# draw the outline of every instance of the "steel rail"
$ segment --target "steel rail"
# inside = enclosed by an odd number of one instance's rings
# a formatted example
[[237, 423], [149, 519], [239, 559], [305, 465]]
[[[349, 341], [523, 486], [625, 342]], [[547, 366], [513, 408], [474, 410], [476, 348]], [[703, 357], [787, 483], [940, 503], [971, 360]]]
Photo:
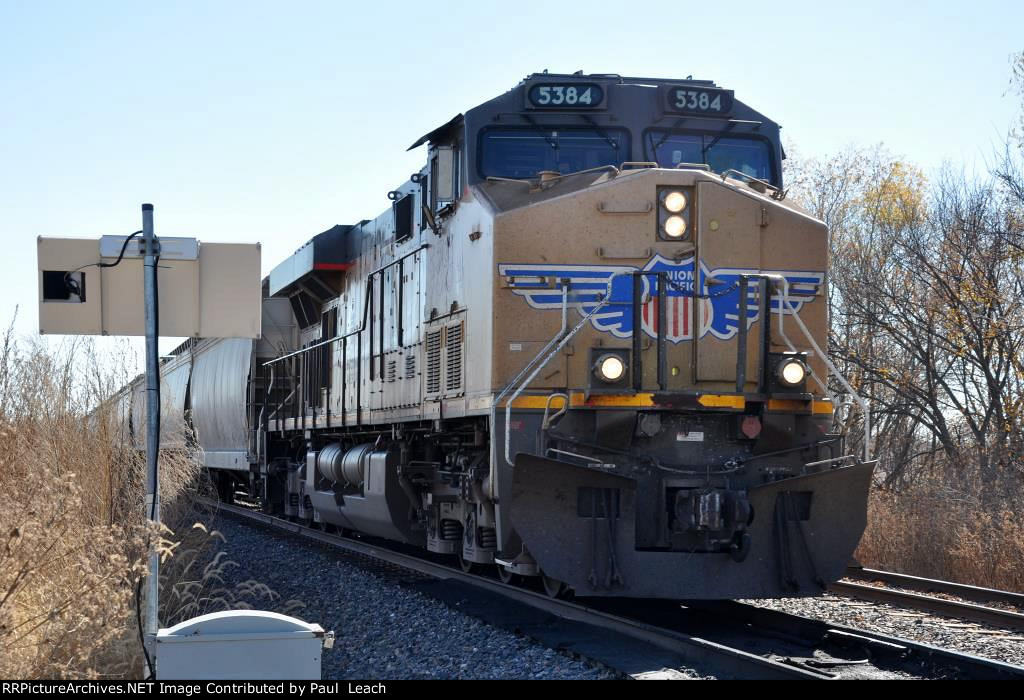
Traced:
[[687, 663], [695, 666], [712, 667], [736, 678], [759, 679], [828, 679], [828, 674], [794, 666], [683, 633], [600, 611], [578, 603], [549, 597], [544, 594], [501, 583], [483, 576], [465, 573], [457, 569], [365, 542], [328, 533], [257, 511], [197, 496], [194, 500], [232, 516], [256, 522], [267, 527], [301, 537], [332, 547], [379, 560], [435, 578], [461, 581], [556, 616], [613, 631], [679, 655]]
[[840, 595], [867, 601], [891, 604], [911, 608], [920, 611], [1007, 629], [1024, 630], [1024, 614], [1017, 612], [961, 601], [947, 599], [916, 592], [912, 592], [883, 587], [840, 581], [829, 585], [830, 592]]
[[870, 581], [879, 581], [922, 592], [933, 592], [950, 594], [976, 602], [999, 602], [1008, 603], [1024, 609], [1024, 593], [994, 589], [959, 583], [855, 566], [849, 566], [846, 571], [846, 578]]

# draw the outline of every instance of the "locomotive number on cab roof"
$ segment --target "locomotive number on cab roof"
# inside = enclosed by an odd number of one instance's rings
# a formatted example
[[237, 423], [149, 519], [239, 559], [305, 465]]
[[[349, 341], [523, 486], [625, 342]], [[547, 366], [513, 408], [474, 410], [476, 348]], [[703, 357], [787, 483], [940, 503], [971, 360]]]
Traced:
[[670, 111], [692, 114], [731, 114], [733, 103], [733, 95], [731, 91], [714, 89], [682, 87], [670, 89], [668, 93], [668, 107]]
[[599, 106], [602, 102], [604, 96], [602, 88], [595, 84], [586, 83], [564, 84], [551, 83], [535, 85], [529, 89], [528, 98], [531, 106], [537, 108], [590, 108]]

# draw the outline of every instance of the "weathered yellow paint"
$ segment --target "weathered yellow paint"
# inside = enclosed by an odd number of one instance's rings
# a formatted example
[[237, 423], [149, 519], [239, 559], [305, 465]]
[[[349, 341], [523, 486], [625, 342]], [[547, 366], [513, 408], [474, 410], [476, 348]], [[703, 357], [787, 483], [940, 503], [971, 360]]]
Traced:
[[588, 399], [583, 392], [573, 392], [571, 396], [570, 406], [575, 407], [651, 407], [656, 405], [652, 393], [623, 394], [592, 394]]
[[565, 404], [565, 399], [559, 396], [551, 399], [549, 404], [547, 395], [528, 395], [517, 397], [513, 403], [513, 408], [520, 409], [543, 409], [549, 406], [553, 410], [557, 410], [563, 408]]
[[[570, 393], [570, 408], [649, 408], [658, 406], [653, 392], [644, 392], [633, 394], [592, 394], [588, 397], [584, 392], [575, 391]], [[746, 404], [744, 397], [739, 395], [704, 394], [695, 398], [699, 405], [706, 408], [744, 409]], [[528, 395], [518, 397], [513, 404], [514, 409], [543, 409], [547, 406], [548, 395]], [[551, 400], [550, 407], [553, 411], [564, 407], [564, 398], [556, 397]]]
[[698, 402], [703, 406], [711, 408], [729, 408], [741, 410], [745, 408], [745, 400], [744, 396], [734, 395], [703, 394], [698, 398]]
[[810, 407], [810, 402], [801, 400], [785, 399], [768, 399], [766, 406], [769, 411], [790, 412], [806, 412]]
[[809, 401], [793, 399], [769, 399], [766, 404], [767, 411], [782, 412], [791, 412], [808, 413], [830, 415], [833, 413], [833, 406], [831, 401], [825, 400], [817, 400]]

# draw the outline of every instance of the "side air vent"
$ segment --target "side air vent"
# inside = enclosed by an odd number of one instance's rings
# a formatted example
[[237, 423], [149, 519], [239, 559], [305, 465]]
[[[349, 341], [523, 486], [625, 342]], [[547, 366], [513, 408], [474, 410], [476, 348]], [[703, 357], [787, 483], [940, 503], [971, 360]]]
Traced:
[[445, 389], [447, 393], [462, 391], [463, 377], [463, 326], [461, 321], [447, 326], [446, 339], [446, 376]]
[[435, 395], [441, 392], [441, 379], [442, 339], [443, 327], [426, 331], [426, 396]]
[[392, 359], [393, 360], [388, 360], [386, 370], [386, 381], [389, 383], [394, 383], [397, 379], [397, 361]]
[[416, 358], [414, 354], [407, 354], [405, 360], [405, 370], [404, 379], [412, 379], [415, 377], [416, 367]]

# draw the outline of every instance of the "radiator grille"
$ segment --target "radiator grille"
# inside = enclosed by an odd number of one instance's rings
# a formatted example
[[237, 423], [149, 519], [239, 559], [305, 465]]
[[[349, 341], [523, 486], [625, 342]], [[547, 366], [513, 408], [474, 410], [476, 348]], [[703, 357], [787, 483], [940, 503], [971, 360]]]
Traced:
[[461, 390], [463, 377], [463, 331], [462, 322], [447, 326], [446, 336], [446, 377], [445, 388], [447, 392], [456, 392]]
[[426, 394], [430, 395], [439, 393], [441, 389], [441, 373], [442, 335], [443, 329], [440, 328], [432, 330], [428, 330], [426, 334]]

